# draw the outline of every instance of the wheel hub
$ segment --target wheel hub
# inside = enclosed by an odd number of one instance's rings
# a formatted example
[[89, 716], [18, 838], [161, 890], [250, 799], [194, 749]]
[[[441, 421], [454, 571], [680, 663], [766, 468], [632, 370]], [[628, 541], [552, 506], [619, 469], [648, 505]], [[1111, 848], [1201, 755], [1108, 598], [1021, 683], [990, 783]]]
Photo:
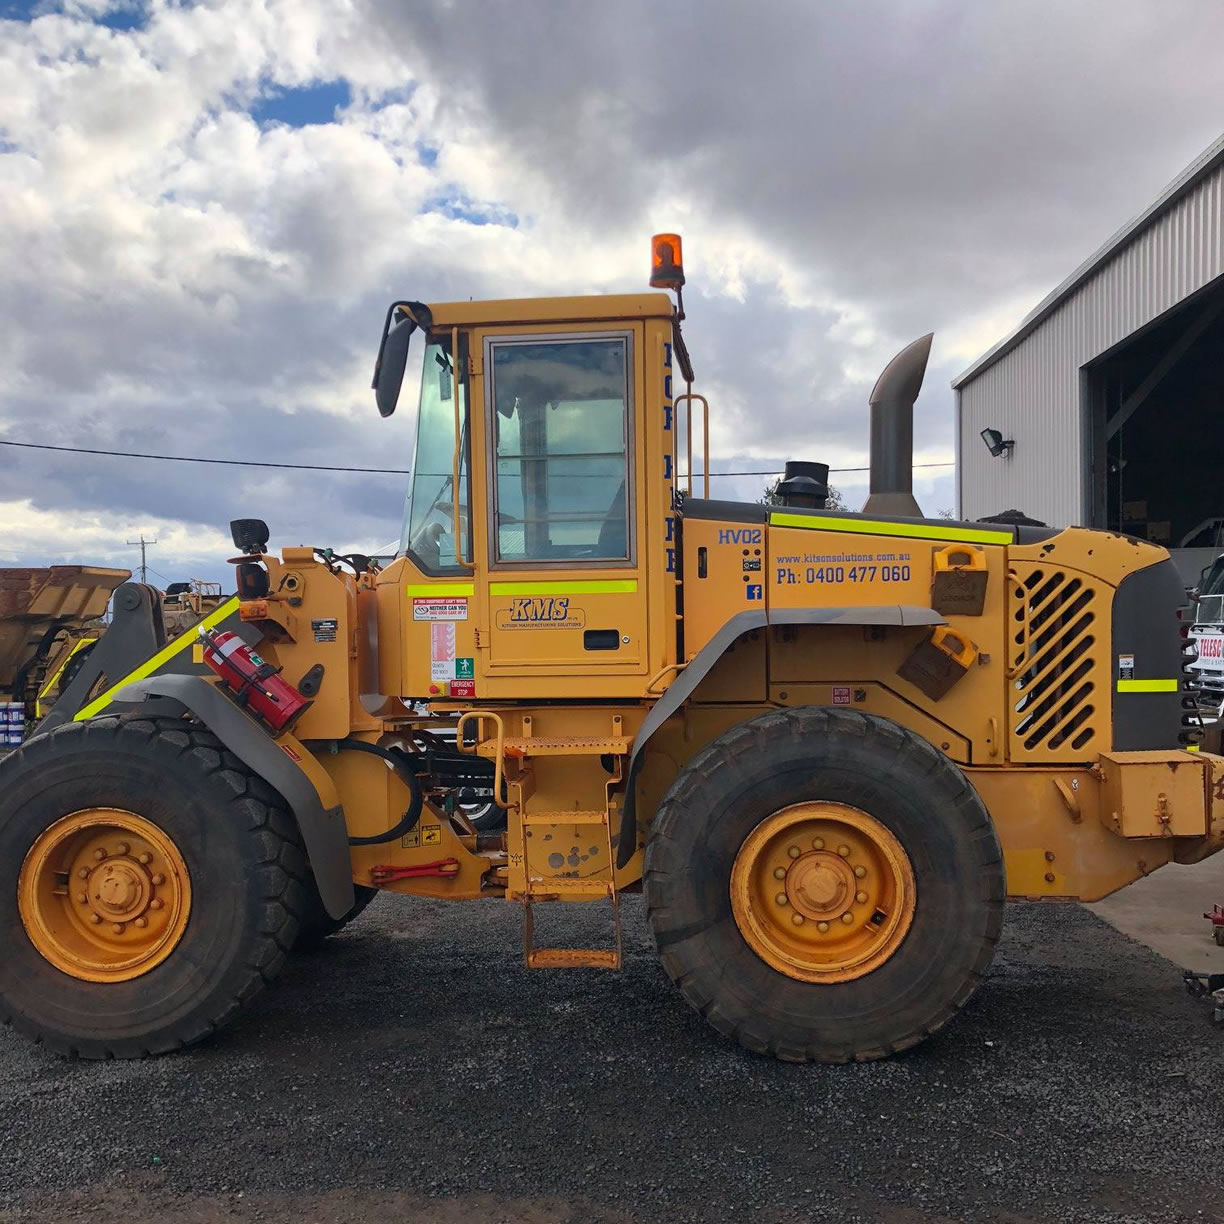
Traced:
[[816, 802], [788, 806], [764, 820], [746, 837], [733, 865], [731, 883], [732, 910], [739, 930], [753, 951], [777, 971], [802, 981], [832, 983], [862, 977], [887, 961], [902, 943], [912, 923], [916, 901], [914, 874], [906, 851], [881, 821], [850, 805]]
[[810, 851], [794, 861], [786, 876], [785, 890], [789, 901], [797, 911], [814, 920], [840, 915], [855, 892], [855, 879], [852, 868], [840, 857], [825, 851]]
[[36, 950], [54, 967], [77, 979], [98, 982], [126, 981], [145, 973], [163, 961], [180, 941], [192, 906], [190, 882], [185, 862], [174, 843], [160, 828], [137, 814], [117, 809], [100, 808], [71, 813], [53, 824], [36, 839], [23, 864], [18, 885], [19, 912], [27, 934]]

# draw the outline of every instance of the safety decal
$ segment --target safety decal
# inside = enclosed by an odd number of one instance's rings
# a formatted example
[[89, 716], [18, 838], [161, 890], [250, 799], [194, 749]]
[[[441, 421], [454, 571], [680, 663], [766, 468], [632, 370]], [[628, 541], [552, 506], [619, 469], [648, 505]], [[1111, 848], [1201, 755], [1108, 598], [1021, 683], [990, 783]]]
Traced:
[[832, 705], [851, 705], [851, 686], [833, 686], [832, 691]]
[[468, 620], [468, 599], [464, 597], [443, 598], [439, 597], [413, 597], [412, 604], [414, 621], [434, 621], [438, 622]]
[[1134, 654], [1118, 654], [1118, 678], [1123, 680], [1128, 679], [1133, 679], [1135, 670], [1135, 658]]
[[337, 641], [338, 620], [334, 618], [313, 619], [311, 623], [314, 642], [318, 644], [325, 643], [333, 643]]
[[455, 661], [455, 678], [458, 680], [469, 680], [474, 679], [474, 657], [458, 657]]
[[457, 679], [450, 682], [448, 696], [455, 698], [473, 698], [476, 696], [474, 680]]
[[421, 826], [421, 845], [440, 845], [442, 841], [440, 825], [425, 825]]
[[456, 675], [456, 628], [454, 622], [444, 621], [435, 621], [430, 624], [430, 639], [431, 681], [453, 680]]

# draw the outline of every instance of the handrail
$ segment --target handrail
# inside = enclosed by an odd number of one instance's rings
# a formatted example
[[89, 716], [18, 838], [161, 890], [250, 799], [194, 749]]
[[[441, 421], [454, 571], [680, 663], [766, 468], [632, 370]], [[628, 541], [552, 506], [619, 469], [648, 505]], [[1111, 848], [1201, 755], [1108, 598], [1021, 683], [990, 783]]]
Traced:
[[505, 780], [503, 767], [505, 738], [504, 723], [500, 715], [492, 711], [469, 710], [461, 714], [456, 723], [456, 746], [459, 751], [466, 753], [463, 734], [465, 725], [471, 719], [477, 719], [477, 747], [483, 739], [483, 719], [488, 718], [493, 720], [496, 726], [495, 774], [493, 791], [495, 801], [503, 808], [509, 807], [509, 798]]
[[[455, 548], [456, 564], [475, 571], [475, 562], [464, 558], [462, 536], [460, 529], [460, 466], [462, 447], [462, 428], [460, 402], [459, 337], [459, 327], [452, 327], [451, 353], [455, 442], [452, 467], [452, 520]], [[469, 486], [468, 495], [470, 500], [473, 492]]]
[[679, 423], [679, 406], [682, 401], [687, 403], [686, 422], [686, 465], [687, 493], [691, 496], [693, 492], [692, 454], [693, 448], [692, 430], [693, 418], [692, 401], [700, 401], [702, 409], [703, 449], [703, 497], [708, 500], [710, 495], [709, 450], [709, 406], [707, 398], [703, 395], [689, 390], [673, 398], [673, 469], [678, 483], [679, 476], [677, 462], [677, 435]]
[[[687, 666], [687, 662], [670, 663], [658, 671], [648, 682], [645, 690], [648, 694], [652, 694], [656, 692], [655, 686], [662, 680], [662, 678], [672, 672], [678, 672], [683, 670]], [[664, 690], [657, 690], [661, 692]]]

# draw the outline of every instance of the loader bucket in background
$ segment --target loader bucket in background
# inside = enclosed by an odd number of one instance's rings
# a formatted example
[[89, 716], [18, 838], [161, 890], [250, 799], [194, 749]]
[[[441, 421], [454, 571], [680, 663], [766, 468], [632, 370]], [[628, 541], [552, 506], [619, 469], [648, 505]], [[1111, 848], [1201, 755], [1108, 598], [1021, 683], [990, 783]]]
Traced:
[[32, 702], [43, 670], [59, 634], [79, 629], [105, 614], [112, 592], [130, 577], [130, 571], [86, 566], [63, 565], [44, 568], [0, 568], [0, 700]]

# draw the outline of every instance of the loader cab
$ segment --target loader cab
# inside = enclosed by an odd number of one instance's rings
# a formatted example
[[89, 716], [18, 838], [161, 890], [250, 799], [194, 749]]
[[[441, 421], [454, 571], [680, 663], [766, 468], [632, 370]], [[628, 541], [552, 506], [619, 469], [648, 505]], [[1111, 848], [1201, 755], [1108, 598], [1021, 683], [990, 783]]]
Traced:
[[[385, 333], [384, 354], [400, 325], [425, 333], [412, 343], [420, 372], [412, 466], [398, 557], [378, 585], [399, 589], [403, 647], [399, 696], [424, 699], [517, 696], [579, 697], [596, 691], [609, 698], [644, 695], [649, 679], [675, 662], [676, 603], [672, 378], [674, 307], [665, 293], [444, 304], [407, 304]], [[395, 374], [384, 355], [376, 384]]]

